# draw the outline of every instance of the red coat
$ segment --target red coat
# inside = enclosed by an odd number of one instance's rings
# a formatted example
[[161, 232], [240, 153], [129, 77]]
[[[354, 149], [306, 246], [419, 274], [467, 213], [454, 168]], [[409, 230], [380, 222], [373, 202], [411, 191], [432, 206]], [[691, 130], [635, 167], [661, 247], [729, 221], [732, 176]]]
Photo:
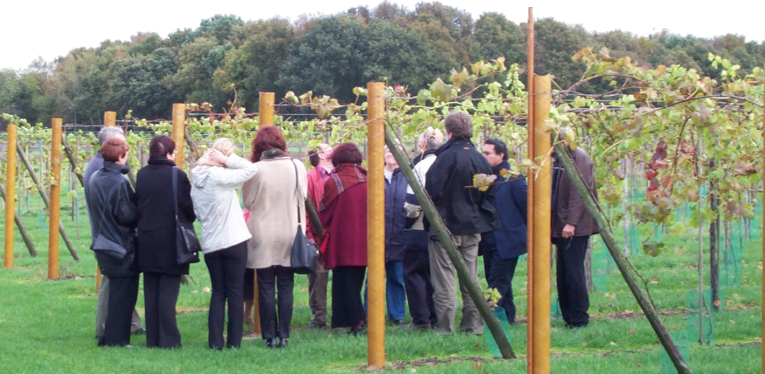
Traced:
[[[339, 266], [367, 266], [367, 183], [363, 182], [353, 186], [344, 191], [336, 198], [319, 214], [322, 224], [325, 229], [325, 236], [324, 240], [328, 240], [326, 248], [324, 267], [329, 270]], [[335, 183], [331, 178], [327, 183]]]
[[[322, 179], [322, 171], [320, 166], [318, 166], [307, 172], [307, 189], [308, 195], [316, 210], [319, 210], [319, 205], [324, 193], [324, 183]], [[306, 212], [306, 235], [308, 239], [312, 239], [318, 242], [316, 233], [314, 228], [313, 228]]]

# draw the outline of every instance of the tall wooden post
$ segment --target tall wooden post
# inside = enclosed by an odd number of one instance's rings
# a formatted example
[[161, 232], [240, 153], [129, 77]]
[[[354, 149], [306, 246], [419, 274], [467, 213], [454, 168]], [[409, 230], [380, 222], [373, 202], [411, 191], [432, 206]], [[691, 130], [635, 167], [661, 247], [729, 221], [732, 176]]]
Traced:
[[186, 105], [182, 103], [174, 103], [173, 108], [172, 137], [175, 144], [176, 155], [174, 161], [177, 167], [181, 169], [183, 168], [184, 144], [185, 131], [186, 109]]
[[550, 154], [551, 146], [551, 135], [546, 128], [546, 121], [551, 107], [551, 75], [534, 77], [534, 87], [535, 97], [533, 103], [534, 119], [533, 128], [529, 131], [534, 133], [533, 161], [541, 167], [537, 172], [533, 188], [533, 220], [529, 221], [533, 227], [533, 262], [528, 262], [533, 274], [533, 321], [532, 325], [533, 363], [532, 372], [536, 374], [545, 374], [550, 372], [550, 326], [551, 244], [551, 159], [545, 156]]
[[383, 367], [385, 363], [385, 261], [384, 257], [385, 247], [385, 220], [384, 159], [385, 131], [384, 117], [385, 113], [385, 84], [381, 82], [369, 82], [368, 87], [368, 180], [367, 225], [368, 237], [368, 366]]
[[62, 122], [62, 118], [53, 118], [51, 123], [52, 127], [51, 150], [51, 171], [53, 175], [53, 180], [50, 186], [50, 191], [49, 195], [51, 203], [49, 214], [49, 245], [48, 268], [48, 279], [58, 279], [59, 275], [59, 228], [56, 223], [60, 221], [60, 187], [61, 165], [61, 152]]
[[116, 126], [116, 112], [112, 111], [108, 111], [104, 112], [104, 126], [107, 127], [111, 127]]
[[275, 96], [273, 92], [261, 92], [259, 96], [259, 126], [265, 126], [274, 125], [274, 96]]
[[14, 259], [14, 227], [15, 207], [16, 185], [16, 159], [17, 137], [17, 125], [11, 123], [7, 128], [7, 141], [6, 182], [6, 188], [4, 232], [4, 268], [12, 268]]
[[[534, 342], [533, 338], [534, 334], [534, 298], [535, 294], [534, 285], [534, 273], [531, 269], [535, 259], [534, 248], [534, 224], [528, 224], [527, 227], [527, 264], [528, 264], [527, 279], [527, 373], [533, 373], [534, 353]], [[527, 114], [527, 120], [528, 146], [527, 154], [529, 159], [533, 159], [534, 151], [534, 132], [533, 130], [534, 118], [534, 29], [533, 8], [529, 8], [528, 28], [527, 51], [527, 89], [528, 93]], [[530, 166], [527, 172], [528, 178], [527, 207], [527, 222], [534, 223], [534, 188], [535, 184], [534, 171]]]
[[[104, 111], [104, 127], [112, 127], [116, 126], [116, 112], [112, 111]], [[96, 269], [96, 294], [100, 287], [102, 276], [100, 269], [97, 264]]]
[[[259, 127], [266, 126], [270, 126], [274, 124], [274, 100], [275, 94], [272, 92], [259, 92]], [[259, 304], [259, 300], [257, 296], [259, 291], [259, 286], [257, 281], [257, 277], [255, 277], [254, 291], [256, 296], [254, 297], [253, 304], [253, 333], [258, 334], [262, 334], [260, 323]]]

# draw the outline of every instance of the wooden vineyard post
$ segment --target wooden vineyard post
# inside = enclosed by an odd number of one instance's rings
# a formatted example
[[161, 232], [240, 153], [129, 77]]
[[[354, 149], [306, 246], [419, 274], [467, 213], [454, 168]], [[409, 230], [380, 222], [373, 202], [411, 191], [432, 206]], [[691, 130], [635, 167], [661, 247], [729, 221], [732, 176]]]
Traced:
[[58, 279], [59, 275], [59, 228], [56, 224], [60, 219], [60, 187], [61, 165], [61, 156], [62, 118], [53, 118], [51, 123], [52, 127], [51, 150], [51, 163], [50, 168], [53, 176], [53, 180], [51, 184], [49, 196], [51, 200], [49, 215], [49, 223], [48, 227], [49, 241], [48, 268], [48, 279]]
[[[272, 92], [259, 92], [259, 128], [263, 126], [269, 126], [274, 124], [274, 100], [275, 94]], [[253, 333], [258, 334], [262, 334], [260, 323], [259, 304], [259, 300], [257, 296], [259, 291], [259, 288], [256, 275], [255, 279], [254, 290], [255, 296], [253, 300]]]
[[368, 236], [368, 341], [368, 366], [382, 368], [385, 363], [385, 213], [384, 161], [385, 129], [384, 125], [385, 105], [385, 84], [381, 82], [369, 82], [368, 87], [368, 177], [367, 226]]
[[14, 252], [14, 228], [15, 206], [16, 184], [16, 159], [17, 137], [17, 125], [11, 123], [7, 128], [7, 147], [6, 151], [7, 155], [6, 168], [6, 188], [4, 232], [4, 268], [13, 268]]
[[183, 169], [184, 143], [185, 131], [186, 109], [186, 105], [182, 103], [174, 103], [173, 108], [172, 138], [175, 143], [175, 149], [176, 153], [174, 161], [176, 165], [179, 169]]
[[107, 111], [105, 112], [104, 113], [104, 127], [112, 127], [116, 126], [116, 112], [112, 111]]
[[[532, 223], [527, 225], [527, 236], [530, 240], [527, 241], [527, 261], [529, 268], [527, 276], [527, 373], [533, 373], [534, 357], [534, 297], [535, 293], [534, 286], [534, 272], [530, 270], [535, 259], [534, 250], [534, 227], [533, 223], [534, 215], [534, 188], [535, 184], [534, 175], [534, 171], [530, 166], [527, 171], [528, 178], [527, 207], [527, 222]], [[528, 92], [527, 115], [528, 149], [527, 153], [530, 160], [534, 152], [534, 131], [530, 130], [533, 126], [534, 120], [534, 47], [535, 41], [534, 28], [533, 9], [531, 6], [528, 11], [528, 30], [527, 73], [527, 88]]]
[[[104, 111], [104, 127], [112, 127], [116, 126], [116, 112], [112, 111]], [[100, 286], [102, 275], [99, 268], [96, 264], [96, 294], [98, 291]]]
[[[16, 226], [18, 228], [24, 242], [30, 253], [31, 257], [37, 257], [37, 253], [30, 235], [28, 231], [22, 222], [21, 217], [18, 213], [14, 213]], [[0, 196], [4, 201], [6, 198], [6, 193], [4, 189], [0, 183]]]
[[551, 135], [547, 130], [546, 121], [551, 107], [551, 75], [534, 77], [533, 128], [529, 128], [529, 133], [534, 133], [533, 140], [534, 141], [532, 159], [540, 168], [535, 174], [533, 192], [533, 220], [529, 221], [533, 226], [533, 241], [534, 261], [528, 263], [532, 273], [534, 295], [533, 304], [533, 322], [531, 326], [533, 330], [532, 342], [533, 346], [533, 373], [538, 374], [550, 373], [550, 319], [551, 255], [550, 251], [551, 245], [551, 160], [549, 156], [551, 147]]

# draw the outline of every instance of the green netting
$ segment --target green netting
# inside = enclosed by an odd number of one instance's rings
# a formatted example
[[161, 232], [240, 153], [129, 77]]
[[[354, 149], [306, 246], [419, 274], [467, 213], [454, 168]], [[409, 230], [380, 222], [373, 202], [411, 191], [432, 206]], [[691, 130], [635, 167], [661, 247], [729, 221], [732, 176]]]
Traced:
[[42, 212], [38, 212], [37, 215], [39, 224], [42, 232], [47, 232], [47, 220], [46, 220], [44, 215]]
[[699, 297], [699, 290], [690, 290], [688, 294], [688, 308], [689, 312], [687, 320], [687, 336], [689, 342], [712, 345], [714, 336], [714, 323], [712, 311], [712, 307], [711, 290], [705, 290], [703, 293], [703, 305]]
[[[507, 339], [512, 345], [509, 325], [506, 314], [504, 309], [500, 307], [496, 307], [493, 313], [498, 320], [501, 326], [503, 332], [507, 338]], [[484, 335], [486, 336], [487, 343], [494, 358], [503, 358], [500, 350], [485, 321], [484, 322], [485, 327], [484, 331]]]
[[729, 243], [723, 246], [722, 259], [724, 278], [720, 284], [726, 287], [741, 284], [741, 279], [743, 252], [743, 243], [740, 233], [735, 233], [735, 229], [734, 232], [729, 234], [730, 238], [726, 237], [724, 233], [722, 235], [723, 243]]
[[[689, 344], [687, 334], [683, 333], [671, 333], [670, 336], [677, 347], [680, 353], [687, 363], [689, 361]], [[660, 374], [675, 374], [677, 371], [669, 356], [664, 348], [660, 346], [659, 358]]]
[[629, 248], [629, 252], [630, 256], [637, 256], [641, 254], [641, 248], [637, 226], [633, 226], [629, 228], [628, 236]]
[[551, 303], [550, 318], [553, 320], [559, 320], [561, 317], [561, 313], [559, 305], [559, 303], [557, 295], [553, 295], [552, 298], [553, 298]]
[[607, 278], [606, 276], [609, 271], [609, 263], [610, 253], [602, 246], [600, 241], [596, 241], [593, 245], [593, 251], [591, 255], [591, 268], [592, 290], [596, 292], [607, 292]]

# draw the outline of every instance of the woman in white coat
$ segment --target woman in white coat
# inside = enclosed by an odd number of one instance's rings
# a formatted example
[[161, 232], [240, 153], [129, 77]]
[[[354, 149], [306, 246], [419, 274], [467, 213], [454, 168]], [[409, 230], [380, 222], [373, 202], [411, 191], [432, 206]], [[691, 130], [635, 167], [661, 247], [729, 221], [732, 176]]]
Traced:
[[208, 342], [211, 349], [222, 349], [224, 345], [223, 332], [225, 304], [228, 299], [228, 331], [226, 347], [233, 348], [240, 348], [243, 332], [243, 279], [247, 261], [247, 242], [251, 237], [244, 219], [237, 195], [236, 188], [254, 176], [258, 171], [258, 166], [236, 155], [236, 146], [230, 139], [220, 138], [214, 142], [212, 146], [198, 161], [198, 165], [191, 172], [192, 182], [191, 197], [194, 203], [194, 209], [202, 228], [201, 239], [205, 262], [209, 270], [212, 286], [212, 292], [208, 319], [209, 335]]

